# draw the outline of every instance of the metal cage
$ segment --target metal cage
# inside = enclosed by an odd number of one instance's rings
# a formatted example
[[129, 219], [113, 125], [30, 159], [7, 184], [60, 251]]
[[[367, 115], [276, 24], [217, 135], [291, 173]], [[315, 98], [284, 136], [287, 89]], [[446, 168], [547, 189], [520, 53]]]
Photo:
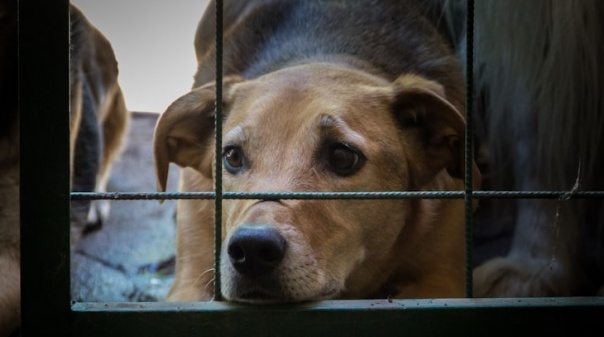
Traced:
[[[518, 332], [540, 335], [580, 335], [590, 331], [604, 331], [604, 298], [543, 298], [473, 299], [471, 291], [471, 267], [468, 267], [468, 299], [322, 301], [318, 303], [297, 305], [261, 306], [237, 305], [219, 301], [192, 303], [72, 303], [70, 295], [70, 267], [69, 224], [71, 199], [99, 198], [120, 199], [215, 198], [217, 213], [216, 221], [219, 225], [222, 198], [259, 198], [253, 194], [222, 193], [219, 172], [217, 179], [216, 193], [183, 194], [153, 193], [142, 195], [134, 193], [109, 193], [100, 196], [83, 193], [70, 194], [69, 139], [69, 78], [69, 29], [68, 0], [19, 0], [19, 90], [21, 149], [21, 192], [22, 336], [186, 336], [193, 335], [216, 336], [374, 336], [387, 334], [406, 335], [507, 335]], [[262, 198], [390, 198], [397, 197], [464, 198], [466, 202], [468, 256], [471, 252], [472, 198], [486, 197], [558, 198], [565, 192], [474, 192], [468, 182], [465, 191], [437, 193], [337, 193], [318, 195], [312, 193], [280, 194], [263, 194]], [[467, 171], [471, 175], [471, 142], [467, 141]], [[603, 197], [600, 192], [582, 192], [572, 197]], [[468, 41], [468, 67], [472, 67], [471, 34]], [[217, 2], [217, 24], [221, 24], [222, 0]], [[217, 147], [221, 148], [220, 139], [221, 126], [217, 125]], [[472, 99], [472, 80], [468, 84], [468, 99]], [[221, 64], [217, 63], [217, 79], [220, 84]], [[471, 122], [472, 104], [468, 104], [468, 122]], [[472, 16], [468, 15], [469, 32], [472, 32]], [[221, 93], [218, 89], [218, 108]], [[469, 0], [470, 11], [474, 3]], [[223, 40], [219, 32], [217, 41]], [[221, 59], [219, 49], [217, 59]]]

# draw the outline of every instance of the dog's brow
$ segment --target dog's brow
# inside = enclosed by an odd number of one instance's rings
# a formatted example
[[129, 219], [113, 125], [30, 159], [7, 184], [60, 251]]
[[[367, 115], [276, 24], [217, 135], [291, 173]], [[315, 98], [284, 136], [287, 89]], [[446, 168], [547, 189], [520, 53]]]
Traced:
[[226, 143], [244, 143], [246, 139], [244, 127], [238, 126], [228, 131], [223, 137]]
[[329, 129], [333, 128], [338, 125], [341, 124], [341, 121], [335, 117], [331, 115], [325, 114], [321, 114], [320, 117], [319, 121], [319, 125], [321, 129]]
[[337, 139], [342, 137], [342, 130], [345, 123], [338, 118], [334, 116], [327, 114], [321, 114], [318, 120], [318, 126], [321, 131], [321, 133], [324, 137], [331, 138], [335, 138]]
[[363, 143], [364, 137], [360, 134], [355, 131], [342, 119], [332, 115], [326, 114], [321, 114], [319, 120], [319, 127], [321, 130], [321, 134], [325, 137], [330, 138], [341, 141], [344, 141], [359, 145]]

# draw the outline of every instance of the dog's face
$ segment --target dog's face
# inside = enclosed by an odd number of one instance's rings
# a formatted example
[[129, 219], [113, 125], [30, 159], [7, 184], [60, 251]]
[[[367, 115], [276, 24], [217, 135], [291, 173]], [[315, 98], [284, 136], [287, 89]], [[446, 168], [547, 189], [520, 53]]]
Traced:
[[[460, 140], [464, 127], [463, 116], [444, 99], [443, 87], [417, 76], [403, 76], [393, 83], [358, 71], [327, 64], [312, 64], [288, 68], [248, 81], [229, 77], [224, 84], [225, 118], [223, 128], [223, 191], [254, 192], [344, 191], [396, 191], [419, 190], [445, 169], [455, 176], [460, 174]], [[366, 296], [377, 289], [390, 275], [394, 257], [405, 243], [422, 229], [405, 230], [414, 219], [415, 212], [407, 200], [230, 200], [223, 201], [223, 248], [220, 266], [223, 296], [228, 300], [257, 303], [302, 301], [341, 297]], [[174, 103], [161, 118], [156, 129], [155, 148], [159, 185], [163, 190], [169, 161], [195, 168], [207, 179], [213, 179], [213, 117], [214, 93], [213, 84], [193, 90]]]

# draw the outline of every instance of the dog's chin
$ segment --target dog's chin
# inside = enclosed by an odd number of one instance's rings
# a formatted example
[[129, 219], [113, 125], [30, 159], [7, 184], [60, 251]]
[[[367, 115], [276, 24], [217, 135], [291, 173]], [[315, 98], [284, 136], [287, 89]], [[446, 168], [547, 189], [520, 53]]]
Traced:
[[317, 294], [306, 294], [303, 296], [293, 297], [278, 291], [272, 291], [264, 289], [247, 289], [249, 290], [238, 292], [235, 294], [222, 294], [229, 301], [237, 303], [260, 305], [267, 305], [290, 304], [314, 302], [324, 300], [334, 299], [338, 296], [339, 292], [334, 289], [327, 290]]
[[229, 301], [238, 303], [260, 305], [270, 305], [281, 304], [294, 303], [299, 302], [291, 298], [278, 294], [258, 290], [254, 291], [250, 291], [236, 295], [237, 296], [230, 298], [226, 297]]

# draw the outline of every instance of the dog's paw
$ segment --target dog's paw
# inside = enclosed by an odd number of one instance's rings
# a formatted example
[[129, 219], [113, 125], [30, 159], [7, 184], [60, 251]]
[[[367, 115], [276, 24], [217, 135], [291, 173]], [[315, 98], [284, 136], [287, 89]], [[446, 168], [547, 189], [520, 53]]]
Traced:
[[91, 231], [95, 229], [100, 228], [105, 221], [108, 217], [110, 212], [110, 200], [94, 200], [91, 204], [91, 206], [88, 213], [86, 227], [85, 231]]
[[495, 258], [488, 261], [474, 270], [473, 275], [473, 288], [475, 297], [536, 297], [559, 296], [569, 296], [570, 292], [567, 283], [561, 278], [556, 276], [555, 267], [544, 265], [532, 265], [526, 262], [509, 258]]

